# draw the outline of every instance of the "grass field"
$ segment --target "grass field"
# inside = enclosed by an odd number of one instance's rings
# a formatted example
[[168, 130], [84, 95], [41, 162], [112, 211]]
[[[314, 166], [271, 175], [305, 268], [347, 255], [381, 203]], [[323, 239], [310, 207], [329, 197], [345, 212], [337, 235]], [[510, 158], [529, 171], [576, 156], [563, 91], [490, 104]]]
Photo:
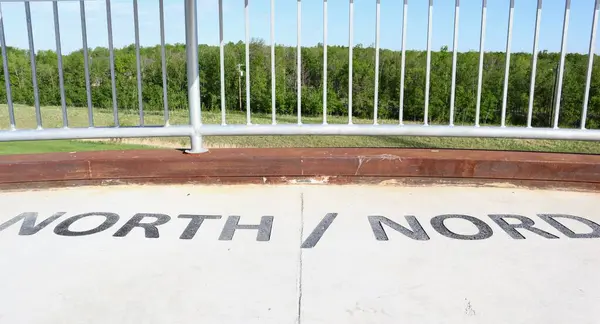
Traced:
[[0, 143], [0, 155], [13, 154], [27, 154], [38, 153], [61, 152], [101, 151], [108, 150], [120, 150], [141, 149], [148, 148], [147, 146], [141, 145], [119, 143], [91, 142], [80, 141], [60, 140], [55, 140], [53, 141], [41, 141], [19, 142], [8, 142]]
[[[581, 153], [600, 154], [600, 142], [534, 140], [471, 138], [375, 136], [243, 136], [214, 136], [205, 138], [206, 147], [390, 147], [479, 149]], [[189, 147], [188, 138], [158, 138], [156, 139], [137, 139], [112, 140], [104, 142], [72, 141], [57, 141], [0, 143], [0, 154], [32, 153], [93, 150], [128, 149], [147, 147]], [[17, 127], [21, 129], [32, 129], [36, 127], [35, 111], [33, 107], [16, 105], [15, 110]], [[42, 107], [42, 119], [44, 128], [62, 127], [61, 107]], [[68, 114], [70, 127], [88, 127], [87, 108], [68, 108]], [[95, 126], [114, 126], [111, 110], [94, 109]], [[133, 126], [139, 123], [138, 111], [120, 111], [119, 116], [121, 126]], [[160, 125], [164, 123], [164, 118], [161, 112], [146, 112], [144, 120], [146, 125]], [[170, 121], [171, 125], [188, 124], [188, 111], [172, 111]], [[227, 112], [227, 123], [232, 124], [245, 124], [246, 120], [245, 112]], [[208, 124], [221, 124], [221, 112], [203, 112], [203, 123]], [[10, 126], [6, 105], [0, 105], [0, 129], [6, 129]], [[263, 114], [252, 114], [252, 122], [256, 124], [271, 124], [271, 116]], [[296, 116], [287, 116], [277, 117], [279, 124], [296, 123]], [[332, 116], [328, 117], [329, 123], [347, 123], [347, 117]], [[303, 117], [303, 123], [322, 123], [321, 117]], [[354, 118], [355, 123], [372, 124], [372, 120]], [[396, 124], [398, 120], [381, 120], [381, 124]]]

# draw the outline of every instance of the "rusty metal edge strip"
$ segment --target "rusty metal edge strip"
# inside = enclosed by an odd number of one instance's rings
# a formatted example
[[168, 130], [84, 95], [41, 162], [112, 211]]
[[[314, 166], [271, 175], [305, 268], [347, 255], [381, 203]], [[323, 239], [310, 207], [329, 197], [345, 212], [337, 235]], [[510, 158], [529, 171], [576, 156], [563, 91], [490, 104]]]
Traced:
[[156, 150], [71, 153], [56, 153], [32, 155], [17, 155], [0, 157], [0, 185], [5, 188], [13, 186], [23, 188], [29, 183], [33, 186], [46, 182], [55, 184], [113, 180], [141, 183], [184, 183], [189, 181], [217, 183], [216, 179], [224, 183], [260, 183], [261, 179], [295, 178], [302, 179], [318, 179], [323, 176], [344, 179], [342, 183], [358, 183], [367, 178], [423, 178], [484, 181], [489, 182], [548, 182], [555, 186], [571, 186], [575, 183], [594, 185], [600, 184], [600, 156], [595, 155], [455, 150], [397, 149], [349, 149], [339, 148], [321, 149], [215, 149], [206, 154], [188, 155], [176, 150]]

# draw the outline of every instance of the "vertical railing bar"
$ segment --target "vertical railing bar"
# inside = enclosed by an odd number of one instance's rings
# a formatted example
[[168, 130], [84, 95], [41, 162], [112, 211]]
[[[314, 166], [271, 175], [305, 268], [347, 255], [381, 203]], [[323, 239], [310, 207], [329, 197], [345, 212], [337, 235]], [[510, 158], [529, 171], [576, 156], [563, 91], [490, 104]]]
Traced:
[[323, 0], [323, 124], [326, 125], [327, 123], [327, 90], [328, 86], [327, 71], [327, 52], [328, 48], [327, 41], [327, 0]]
[[349, 0], [349, 66], [348, 76], [349, 80], [348, 85], [349, 85], [348, 94], [348, 124], [353, 124], [352, 99], [352, 88], [353, 74], [352, 70], [353, 66], [353, 18], [354, 0]]
[[39, 96], [39, 92], [37, 78], [36, 61], [34, 43], [32, 27], [31, 16], [30, 2], [25, 2], [25, 7], [26, 17], [28, 36], [30, 56], [30, 60], [31, 68], [33, 91], [35, 108], [36, 113], [37, 129], [42, 129], [42, 123], [40, 103]]
[[588, 108], [589, 94], [591, 85], [591, 81], [595, 51], [595, 46], [597, 29], [599, 12], [600, 8], [600, 0], [595, 0], [595, 6], [593, 16], [592, 29], [590, 39], [589, 51], [588, 66], [586, 78], [586, 84], [584, 98], [582, 113], [581, 124], [581, 129], [586, 129], [587, 112]]
[[250, 57], [249, 53], [250, 49], [250, 33], [249, 10], [249, 0], [245, 0], [245, 55], [246, 87], [246, 102], [247, 124], [251, 126], [251, 118], [250, 97]]
[[511, 48], [512, 36], [514, 13], [514, 0], [511, 0], [510, 3], [509, 13], [508, 28], [506, 50], [506, 55], [505, 70], [504, 79], [503, 94], [501, 116], [501, 127], [506, 127], [506, 114], [508, 95], [509, 76], [510, 70], [510, 62]]
[[109, 57], [110, 68], [111, 78], [112, 96], [113, 110], [113, 116], [115, 127], [119, 127], [119, 119], [117, 101], [116, 83], [115, 70], [113, 40], [112, 24], [111, 5], [110, 0], [106, 0], [107, 29], [108, 35]]
[[138, 0], [133, 0], [134, 20], [135, 43], [136, 55], [137, 82], [138, 101], [139, 113], [139, 121], [140, 127], [144, 125], [143, 95], [142, 90], [142, 77], [140, 51], [139, 28]]
[[185, 24], [186, 46], [186, 58], [187, 90], [189, 109], [190, 123], [193, 129], [193, 133], [190, 137], [191, 141], [191, 148], [187, 153], [200, 153], [208, 151], [202, 145], [202, 138], [200, 131], [202, 124], [201, 98], [200, 89], [199, 65], [198, 56], [198, 34], [197, 11], [197, 0], [185, 0]]
[[271, 0], [271, 4], [270, 27], [271, 49], [271, 100], [272, 120], [272, 124], [275, 125], [277, 124], [276, 115], [276, 80], [275, 57], [275, 0]]
[[540, 28], [541, 21], [542, 5], [542, 0], [538, 0], [535, 26], [533, 47], [532, 56], [532, 68], [530, 85], [529, 100], [528, 112], [527, 123], [527, 127], [530, 128], [532, 127], [532, 120], [534, 101], [535, 90], [536, 74], [537, 68], [538, 48]]
[[63, 122], [63, 127], [66, 128], [68, 127], [68, 120], [66, 104], [65, 96], [63, 68], [61, 43], [60, 28], [58, 10], [58, 2], [53, 0], [53, 14], [55, 31], [56, 49], [58, 69], [59, 84], [61, 101], [62, 116]]
[[561, 53], [560, 57], [558, 82], [556, 96], [554, 118], [553, 128], [558, 130], [560, 107], [562, 92], [563, 80], [565, 65], [568, 29], [569, 25], [569, 21], [570, 9], [571, 0], [565, 0], [565, 11], [564, 16], [562, 37], [561, 46]]
[[94, 124], [91, 91], [90, 78], [89, 63], [89, 59], [87, 37], [86, 15], [85, 10], [85, 0], [80, 0], [80, 15], [81, 21], [82, 41], [84, 61], [84, 69], [86, 90], [86, 94], [88, 113], [88, 126], [93, 128]]
[[10, 78], [10, 72], [8, 66], [8, 54], [6, 44], [4, 26], [4, 19], [2, 10], [0, 2], [0, 40], [2, 53], [5, 82], [8, 109], [10, 125], [11, 130], [16, 130], [16, 125], [14, 113], [14, 107], [12, 97], [12, 92]]
[[401, 47], [402, 47], [401, 52], [401, 68], [400, 85], [399, 120], [399, 124], [403, 126], [403, 120], [404, 98], [405, 75], [406, 49], [406, 38], [407, 22], [408, 0], [404, 0], [403, 11], [403, 22], [402, 26]]
[[219, 0], [218, 4], [219, 8], [219, 43], [220, 77], [220, 84], [221, 118], [221, 124], [226, 126], [226, 108], [225, 85], [225, 71], [224, 48], [224, 42], [223, 19], [223, 0]]
[[164, 118], [164, 125], [169, 126], [170, 122], [170, 118], [168, 102], [167, 72], [166, 54], [165, 39], [164, 13], [164, 0], [159, 0], [159, 7], [160, 27], [161, 49], [161, 55], [162, 77], [163, 96]]
[[376, 0], [376, 24], [375, 47], [375, 74], [374, 97], [374, 120], [373, 124], [376, 125], [378, 124], [378, 103], [379, 81], [379, 75], [380, 43], [380, 0]]
[[433, 5], [433, 0], [429, 0], [428, 18], [427, 39], [426, 67], [426, 77], [425, 92], [424, 115], [424, 125], [427, 126], [428, 124], [428, 115], [429, 101], [430, 83], [431, 61], [431, 54], [432, 32]]
[[298, 119], [297, 123], [300, 125], [302, 124], [301, 115], [301, 104], [302, 84], [301, 79], [302, 75], [301, 56], [301, 25], [302, 27], [301, 20], [301, 0], [297, 0], [297, 119]]
[[483, 71], [484, 55], [484, 51], [486, 27], [487, 0], [482, 0], [482, 9], [481, 20], [480, 39], [479, 61], [478, 74], [478, 79], [477, 92], [476, 107], [475, 126], [478, 127], [480, 126], [480, 114], [482, 91]]
[[454, 28], [453, 45], [452, 75], [451, 88], [450, 108], [449, 125], [454, 127], [455, 96], [456, 94], [456, 84], [457, 62], [458, 47], [459, 17], [459, 12], [460, 0], [456, 0], [455, 3]]

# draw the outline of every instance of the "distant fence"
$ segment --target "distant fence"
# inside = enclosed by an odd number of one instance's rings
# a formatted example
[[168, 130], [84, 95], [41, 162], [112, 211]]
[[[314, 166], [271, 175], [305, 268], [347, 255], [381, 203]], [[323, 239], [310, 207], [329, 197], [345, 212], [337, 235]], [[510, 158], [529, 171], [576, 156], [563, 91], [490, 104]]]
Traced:
[[[278, 124], [276, 111], [275, 56], [275, 0], [271, 0], [270, 30], [271, 46], [271, 97], [272, 119], [271, 124], [252, 124], [250, 94], [251, 81], [250, 68], [250, 0], [245, 0], [245, 53], [246, 125], [230, 125], [226, 123], [223, 21], [223, 2], [219, 1], [220, 73], [221, 125], [202, 124], [198, 59], [197, 0], [185, 0], [185, 18], [187, 69], [187, 86], [190, 120], [188, 125], [170, 125], [167, 92], [167, 77], [164, 24], [164, 0], [159, 0], [164, 117], [164, 124], [160, 126], [144, 126], [144, 113], [139, 33], [138, 0], [133, 0], [137, 73], [137, 91], [139, 107], [139, 125], [132, 127], [119, 126], [119, 113], [117, 97], [111, 7], [111, 0], [105, 0], [106, 10], [114, 127], [95, 127], [91, 93], [86, 24], [85, 0], [0, 0], [0, 37], [10, 129], [0, 131], [0, 141], [100, 138], [129, 137], [191, 137], [191, 153], [203, 152], [202, 136], [222, 135], [365, 135], [431, 136], [585, 140], [600, 140], [600, 130], [590, 130], [586, 127], [600, 0], [596, 0], [593, 9], [593, 21], [590, 35], [589, 56], [584, 97], [581, 112], [581, 126], [577, 129], [560, 129], [559, 124], [571, 0], [565, 0], [565, 5], [560, 58], [557, 72], [551, 128], [532, 127], [540, 22], [542, 14], [542, 0], [538, 0], [532, 55], [532, 67], [526, 127], [508, 126], [506, 122], [509, 74], [514, 11], [514, 0], [506, 0], [509, 10], [501, 116], [501, 123], [497, 126], [480, 125], [480, 116], [487, 9], [487, 0], [482, 0], [480, 43], [475, 122], [472, 126], [454, 125], [460, 0], [455, 0], [454, 29], [449, 117], [448, 125], [430, 125], [428, 116], [430, 91], [432, 30], [434, 1], [429, 1], [423, 117], [423, 124], [403, 124], [407, 24], [409, 5], [408, 0], [403, 1], [403, 22], [401, 38], [402, 46], [398, 125], [379, 125], [378, 118], [380, 27], [381, 0], [373, 0], [376, 10], [374, 102], [373, 125], [353, 124], [352, 108], [353, 71], [352, 67], [354, 28], [354, 0], [349, 0], [348, 124], [327, 124], [327, 51], [328, 21], [327, 0], [323, 0], [323, 119], [321, 124], [302, 124], [302, 89], [301, 18], [302, 0], [297, 0], [297, 124]], [[12, 96], [4, 21], [1, 15], [1, 5], [5, 2], [23, 2], [27, 25], [33, 92], [37, 129], [19, 129], [16, 123]], [[53, 11], [63, 128], [43, 128], [36, 68], [35, 47], [32, 26], [30, 2], [52, 1]], [[70, 128], [65, 97], [58, 6], [60, 1], [79, 1], [89, 128]]]

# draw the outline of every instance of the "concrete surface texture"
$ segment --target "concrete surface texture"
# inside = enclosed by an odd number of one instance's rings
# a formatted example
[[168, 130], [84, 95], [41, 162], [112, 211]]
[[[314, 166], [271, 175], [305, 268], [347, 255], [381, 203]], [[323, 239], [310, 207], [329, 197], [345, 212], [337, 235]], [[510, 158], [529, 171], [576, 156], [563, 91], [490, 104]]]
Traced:
[[600, 193], [497, 188], [363, 186], [211, 186], [173, 185], [169, 186], [111, 186], [0, 193], [0, 323], [279, 323], [598, 323], [600, 299]]

